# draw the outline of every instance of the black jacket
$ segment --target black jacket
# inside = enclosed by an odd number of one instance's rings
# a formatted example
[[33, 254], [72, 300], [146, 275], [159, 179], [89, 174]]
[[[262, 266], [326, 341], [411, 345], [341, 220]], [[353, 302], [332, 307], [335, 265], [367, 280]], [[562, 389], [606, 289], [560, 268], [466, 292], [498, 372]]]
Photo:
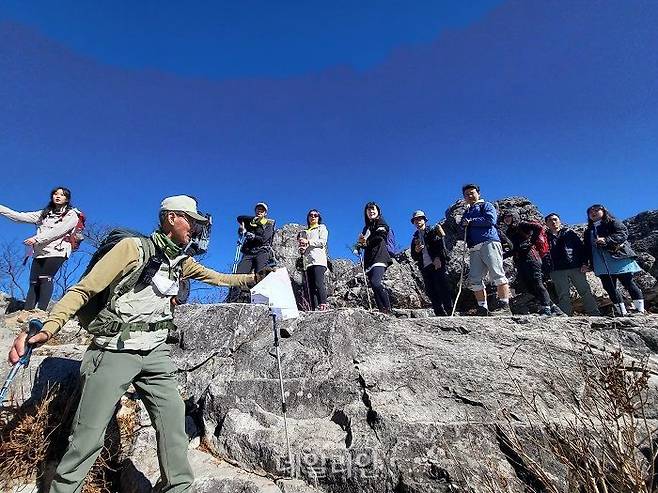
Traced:
[[415, 250], [416, 244], [424, 244], [428, 254], [432, 260], [438, 257], [441, 261], [442, 265], [446, 266], [448, 258], [444, 237], [439, 233], [438, 228], [426, 228], [424, 231], [416, 230], [413, 235], [411, 245], [411, 256], [418, 264], [419, 269], [423, 270], [423, 251], [417, 252]]
[[521, 221], [518, 225], [509, 225], [505, 233], [513, 247], [511, 251], [504, 255], [504, 257], [513, 256], [515, 261], [528, 261], [541, 262], [542, 260], [534, 245], [538, 237], [542, 230], [542, 226], [534, 223]]
[[550, 247], [550, 252], [548, 257], [550, 270], [564, 270], [568, 269], [579, 268], [588, 262], [583, 242], [576, 232], [567, 228], [561, 228], [556, 235], [549, 229], [547, 229], [547, 237]]
[[596, 236], [606, 238], [606, 244], [601, 247], [609, 252], [613, 258], [619, 259], [630, 258], [635, 258], [636, 254], [631, 247], [628, 238], [628, 229], [621, 220], [615, 218], [602, 222], [597, 228], [592, 224], [589, 225], [584, 234], [584, 243], [585, 251], [589, 264], [593, 266], [592, 239], [592, 233], [594, 232]]
[[383, 219], [379, 218], [373, 221], [369, 221], [368, 225], [362, 231], [362, 235], [366, 235], [366, 231], [370, 231], [364, 251], [364, 265], [367, 268], [376, 263], [383, 263], [387, 266], [393, 264], [387, 248], [387, 239], [389, 227]]
[[247, 232], [255, 234], [253, 238], [245, 240], [241, 248], [241, 253], [248, 255], [252, 255], [260, 253], [268, 249], [271, 245], [274, 233], [274, 221], [270, 219], [267, 219], [265, 224], [252, 222], [256, 218], [253, 216], [242, 215], [237, 217], [237, 222], [244, 224]]

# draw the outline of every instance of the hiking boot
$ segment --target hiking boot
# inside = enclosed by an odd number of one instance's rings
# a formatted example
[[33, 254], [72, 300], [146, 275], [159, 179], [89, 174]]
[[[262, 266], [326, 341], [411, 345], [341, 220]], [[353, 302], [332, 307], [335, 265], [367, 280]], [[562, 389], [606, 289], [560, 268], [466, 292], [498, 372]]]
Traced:
[[318, 311], [325, 311], [329, 309], [329, 308], [328, 304], [324, 303], [325, 304], [320, 304], [317, 308]]
[[498, 301], [497, 305], [495, 309], [492, 314], [495, 316], [510, 316], [514, 315], [512, 313], [508, 302]]
[[551, 314], [554, 316], [569, 316], [561, 310], [558, 305], [553, 304], [550, 308]]
[[547, 316], [549, 317], [553, 315], [550, 306], [541, 306], [537, 313], [540, 316]]
[[478, 305], [476, 309], [476, 316], [488, 316], [491, 314], [490, 313], [487, 307], [482, 306]]

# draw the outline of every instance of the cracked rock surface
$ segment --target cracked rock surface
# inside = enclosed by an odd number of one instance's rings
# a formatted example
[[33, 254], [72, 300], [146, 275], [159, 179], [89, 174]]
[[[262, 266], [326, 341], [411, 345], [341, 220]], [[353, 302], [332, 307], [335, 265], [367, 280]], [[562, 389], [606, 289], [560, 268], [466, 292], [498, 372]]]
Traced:
[[[484, 465], [510, 481], [510, 491], [524, 491], [529, 485], [526, 473], [513, 465], [514, 452], [506, 446], [501, 409], [507, 410], [522, 431], [535, 423], [522, 399], [534, 397], [548, 418], [557, 422], [571, 413], [560, 394], [582, 396], [584, 382], [578, 366], [583, 348], [589, 348], [596, 354], [622, 347], [628, 359], [648, 358], [651, 371], [647, 419], [657, 423], [656, 376], [658, 365], [658, 316], [623, 318], [541, 318], [534, 316], [476, 318], [394, 317], [352, 308], [301, 314], [299, 319], [279, 324], [293, 335], [279, 341], [292, 462], [288, 458], [276, 354], [273, 347], [272, 321], [265, 307], [237, 304], [181, 306], [177, 311], [178, 343], [171, 348], [182, 394], [188, 406], [187, 429], [191, 439], [189, 457], [196, 474], [195, 491], [331, 493], [346, 492], [446, 492], [474, 484]], [[15, 398], [37, 397], [45, 385], [76, 376], [86, 340], [72, 323], [62, 336], [65, 344], [44, 346], [35, 353], [29, 370], [21, 373], [11, 389]], [[138, 493], [150, 491], [159, 478], [154, 432], [139, 400], [134, 403], [140, 411], [138, 425], [126, 446], [121, 473], [121, 491]], [[547, 461], [546, 469], [557, 478], [565, 475], [559, 463]], [[15, 332], [2, 328], [1, 341], [7, 348]]]
[[[501, 407], [511, 411], [522, 424], [529, 419], [520, 394], [538, 396], [547, 415], [558, 420], [569, 412], [557, 393], [582, 392], [582, 379], [578, 363], [582, 348], [588, 346], [597, 352], [623, 345], [627, 357], [656, 356], [658, 316], [615, 320], [607, 318], [541, 318], [534, 316], [499, 318], [394, 318], [358, 309], [340, 309], [327, 312], [305, 313], [295, 321], [291, 338], [281, 340], [280, 350], [287, 405], [287, 422], [295, 473], [310, 486], [328, 492], [448, 491], [485, 461], [512, 478], [516, 476], [496, 427]], [[184, 307], [177, 315], [184, 341], [194, 341], [209, 354], [222, 347], [220, 353], [200, 364], [196, 350], [181, 344], [172, 355], [179, 368], [183, 393], [197, 404], [206, 444], [215, 456], [224, 457], [255, 473], [277, 477], [290, 473], [286, 444], [276, 357], [272, 349], [272, 323], [263, 307], [238, 305]], [[548, 465], [559, 475], [559, 464]], [[218, 314], [224, 325], [217, 329]]]

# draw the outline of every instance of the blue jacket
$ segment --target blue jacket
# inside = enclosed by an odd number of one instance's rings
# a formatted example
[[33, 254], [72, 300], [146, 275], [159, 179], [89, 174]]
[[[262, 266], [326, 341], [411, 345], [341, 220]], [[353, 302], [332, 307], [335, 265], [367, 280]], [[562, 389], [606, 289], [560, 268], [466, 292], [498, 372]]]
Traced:
[[466, 219], [471, 220], [468, 224], [467, 243], [469, 249], [481, 243], [489, 241], [495, 241], [500, 242], [500, 238], [496, 226], [498, 214], [492, 203], [483, 201], [479, 201], [474, 204], [464, 213], [461, 223], [461, 227], [466, 227]]

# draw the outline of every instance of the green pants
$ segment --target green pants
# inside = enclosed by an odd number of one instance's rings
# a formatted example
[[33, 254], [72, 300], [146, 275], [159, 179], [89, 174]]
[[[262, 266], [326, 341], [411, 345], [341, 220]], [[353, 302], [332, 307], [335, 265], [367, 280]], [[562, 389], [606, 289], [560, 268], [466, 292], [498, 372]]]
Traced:
[[170, 349], [165, 343], [149, 351], [114, 351], [104, 350], [91, 346], [84, 355], [80, 371], [82, 388], [81, 399], [73, 422], [68, 448], [58, 467], [50, 491], [54, 493], [69, 493], [81, 491], [84, 480], [103, 447], [106, 428], [115, 411], [116, 404], [132, 382], [139, 393], [150, 416], [157, 435], [157, 446], [163, 492], [181, 492], [189, 490], [193, 481], [193, 474], [187, 458], [188, 440], [184, 426], [184, 404], [177, 389], [177, 383], [174, 376], [175, 368], [169, 356]]
[[584, 308], [586, 313], [591, 316], [598, 316], [600, 313], [595, 299], [592, 293], [585, 274], [581, 272], [579, 268], [557, 270], [550, 273], [551, 281], [552, 279], [558, 298], [558, 305], [565, 314], [573, 315], [573, 309], [570, 296], [570, 284], [573, 284], [583, 301]]

